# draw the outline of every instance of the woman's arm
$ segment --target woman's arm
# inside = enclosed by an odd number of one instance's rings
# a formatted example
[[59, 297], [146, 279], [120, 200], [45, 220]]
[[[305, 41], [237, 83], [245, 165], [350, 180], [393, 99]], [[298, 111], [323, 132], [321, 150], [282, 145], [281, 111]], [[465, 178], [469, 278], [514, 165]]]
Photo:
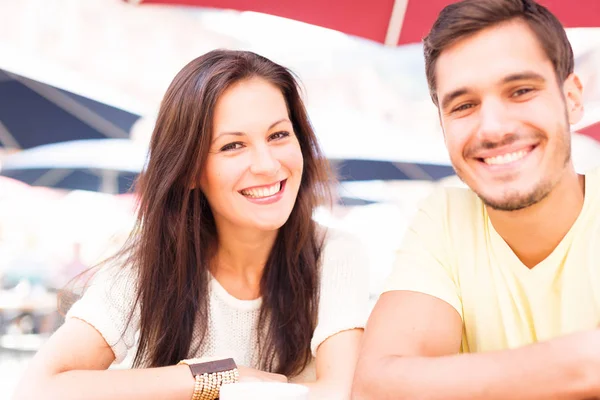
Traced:
[[316, 382], [305, 383], [311, 390], [311, 399], [345, 400], [350, 398], [353, 377], [363, 333], [369, 309], [369, 259], [363, 244], [354, 235], [332, 230], [328, 232], [327, 241], [323, 253], [318, 321], [311, 344], [311, 349], [316, 358]]
[[188, 366], [184, 365], [147, 369], [117, 370], [106, 370], [115, 359], [114, 353], [99, 332], [86, 322], [72, 318], [56, 331], [30, 363], [19, 383], [13, 396], [14, 400], [39, 398], [68, 400], [83, 399], [92, 400], [109, 398], [113, 400], [127, 399], [132, 400], [141, 399], [188, 400], [192, 397], [194, 382]]
[[310, 388], [310, 396], [311, 400], [315, 399], [340, 400], [346, 400], [350, 398], [352, 383], [359, 352], [360, 345], [363, 333], [363, 329], [353, 329], [340, 332], [328, 338], [317, 348], [316, 357], [316, 368], [317, 378], [315, 382], [307, 383], [303, 383]]

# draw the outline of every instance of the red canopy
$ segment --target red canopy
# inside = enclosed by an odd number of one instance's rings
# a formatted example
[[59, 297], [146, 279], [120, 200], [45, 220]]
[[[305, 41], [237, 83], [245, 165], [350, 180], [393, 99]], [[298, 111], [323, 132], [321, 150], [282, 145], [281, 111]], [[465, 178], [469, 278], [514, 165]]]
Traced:
[[584, 128], [580, 129], [576, 132], [586, 135], [600, 142], [600, 121], [595, 123]]
[[[231, 9], [243, 11], [251, 11], [275, 15], [332, 29], [390, 45], [418, 42], [425, 36], [441, 9], [452, 1], [447, 0], [246, 0], [127, 0], [134, 3], [189, 5], [210, 8]], [[540, 3], [548, 7], [561, 21], [567, 27], [593, 27], [600, 26], [600, 0], [539, 0]]]

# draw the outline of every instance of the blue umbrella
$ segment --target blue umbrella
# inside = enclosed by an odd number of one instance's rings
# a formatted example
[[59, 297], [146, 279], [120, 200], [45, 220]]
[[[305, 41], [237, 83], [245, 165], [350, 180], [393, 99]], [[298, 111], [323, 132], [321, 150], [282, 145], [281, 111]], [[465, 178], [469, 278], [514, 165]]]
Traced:
[[127, 139], [89, 139], [51, 144], [17, 152], [7, 156], [1, 161], [0, 171], [2, 175], [18, 179], [34, 186], [44, 186], [65, 189], [72, 189], [99, 191], [107, 193], [125, 193], [130, 190], [136, 177], [144, 168], [147, 156], [147, 147]]
[[0, 69], [0, 147], [20, 149], [26, 149], [46, 144], [72, 140], [85, 139], [128, 138], [130, 129], [139, 116], [99, 102], [24, 77], [5, 70]]
[[318, 110], [312, 109], [310, 113], [313, 126], [324, 153], [331, 162], [340, 181], [397, 180], [437, 180], [454, 174], [441, 133], [436, 135], [419, 132], [408, 132], [387, 122], [382, 119], [338, 109]]
[[396, 162], [392, 161], [380, 160], [344, 159], [339, 160], [335, 159], [330, 159], [331, 163], [335, 169], [338, 180], [343, 181], [395, 180], [425, 180], [432, 181], [441, 179], [455, 174], [454, 169], [448, 165], [440, 165], [425, 163]]

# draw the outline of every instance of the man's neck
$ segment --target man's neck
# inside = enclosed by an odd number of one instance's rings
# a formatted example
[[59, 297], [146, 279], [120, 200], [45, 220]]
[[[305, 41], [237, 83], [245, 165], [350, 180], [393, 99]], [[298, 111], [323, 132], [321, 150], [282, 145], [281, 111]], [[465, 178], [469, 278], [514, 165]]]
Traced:
[[580, 214], [584, 201], [584, 175], [578, 175], [574, 170], [569, 169], [547, 197], [534, 205], [518, 211], [509, 212], [494, 210], [489, 207], [487, 209], [491, 221], [495, 229], [525, 266], [533, 268], [550, 255], [569, 231]]

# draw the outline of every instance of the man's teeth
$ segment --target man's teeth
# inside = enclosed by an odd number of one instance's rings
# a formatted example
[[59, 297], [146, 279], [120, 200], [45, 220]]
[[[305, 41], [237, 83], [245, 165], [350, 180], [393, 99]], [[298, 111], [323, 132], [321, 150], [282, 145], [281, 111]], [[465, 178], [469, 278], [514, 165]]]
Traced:
[[262, 198], [271, 196], [275, 194], [280, 191], [281, 187], [281, 182], [280, 182], [268, 187], [257, 188], [242, 190], [241, 193], [245, 196], [253, 198]]
[[523, 158], [528, 152], [524, 150], [515, 152], [501, 155], [493, 157], [485, 158], [483, 160], [486, 164], [491, 165], [500, 165], [505, 164], [519, 160]]

